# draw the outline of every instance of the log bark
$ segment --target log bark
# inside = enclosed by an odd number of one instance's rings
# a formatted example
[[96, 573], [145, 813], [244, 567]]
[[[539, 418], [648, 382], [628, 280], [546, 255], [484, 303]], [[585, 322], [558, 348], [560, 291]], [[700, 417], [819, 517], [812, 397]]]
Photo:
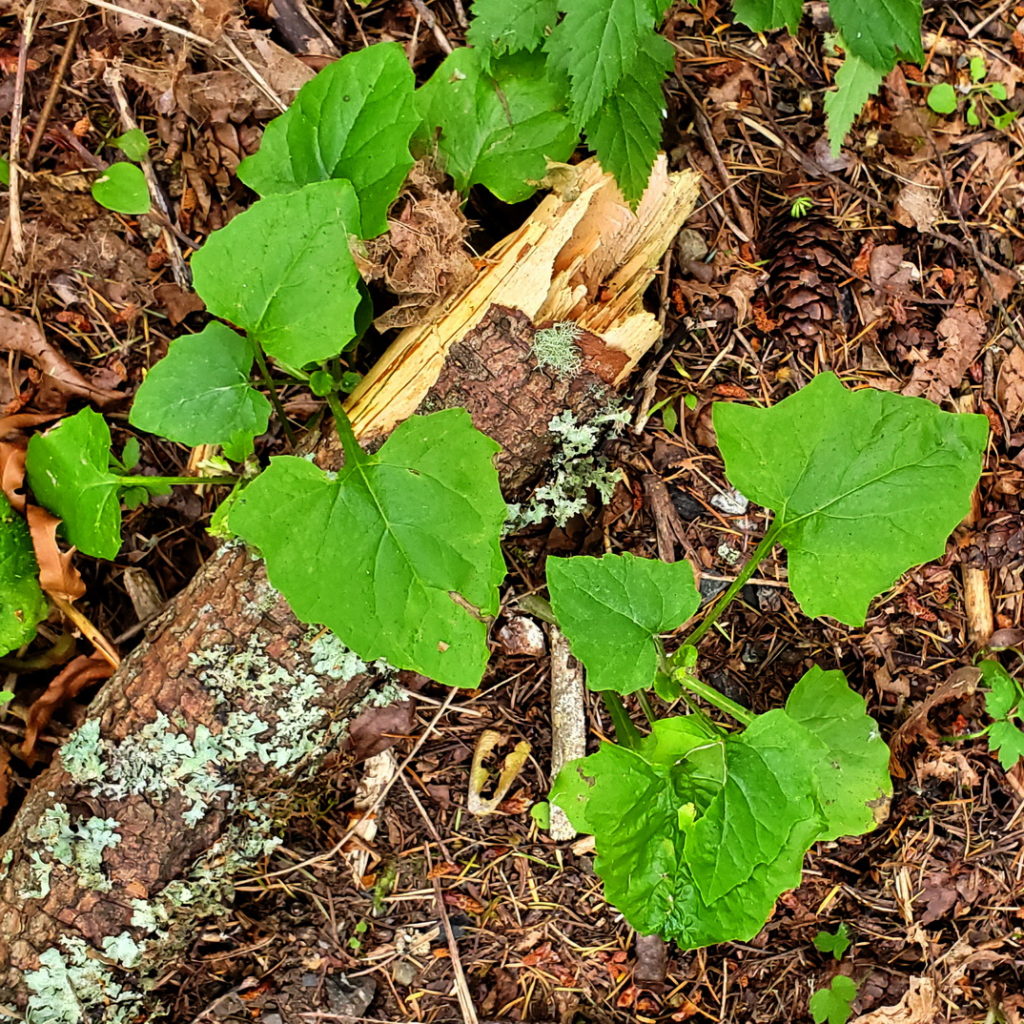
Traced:
[[[120, 1022], [145, 1009], [144, 980], [165, 968], [203, 919], [220, 913], [231, 898], [233, 873], [258, 861], [274, 843], [275, 821], [295, 784], [315, 770], [371, 687], [398, 692], [395, 683], [364, 670], [331, 638], [298, 622], [267, 579], [262, 563], [238, 543], [224, 545], [147, 631], [147, 637], [109, 680], [54, 762], [34, 783], [12, 827], [0, 843], [0, 1005], [28, 1020]], [[582, 165], [570, 193], [545, 198], [528, 222], [488, 253], [478, 279], [444, 304], [430, 323], [403, 331], [348, 404], [358, 437], [374, 444], [411, 413], [456, 405], [468, 408], [477, 426], [503, 444], [498, 466], [507, 496], [521, 494], [542, 470], [554, 444], [546, 424], [566, 408], [584, 421], [659, 336], [658, 322], [641, 305], [662, 255], [694, 205], [698, 186], [693, 174], [669, 175], [661, 161], [636, 215], [624, 206], [613, 184], [593, 164]], [[539, 365], [531, 347], [538, 325], [570, 318], [580, 326], [581, 368], [571, 376]], [[317, 446], [316, 460], [326, 468], [339, 465], [340, 449], [332, 435]]]

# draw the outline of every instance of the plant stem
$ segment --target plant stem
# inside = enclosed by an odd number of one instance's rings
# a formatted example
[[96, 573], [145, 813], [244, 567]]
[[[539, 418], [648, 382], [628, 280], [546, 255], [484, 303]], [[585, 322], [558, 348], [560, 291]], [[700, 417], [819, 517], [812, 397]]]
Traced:
[[681, 671], [673, 674], [677, 682], [683, 687], [741, 723], [748, 726], [754, 719], [754, 714], [728, 698], [713, 687]]
[[121, 479], [124, 487], [141, 486], [145, 487], [152, 484], [167, 485], [233, 485], [241, 478], [231, 475], [208, 477], [167, 476], [136, 476], [122, 475]]
[[771, 525], [751, 556], [743, 566], [735, 579], [702, 622], [684, 639], [683, 646], [696, 644], [720, 617], [731, 602], [751, 577], [759, 564], [768, 554], [774, 546], [781, 527], [776, 519]]
[[643, 690], [635, 692], [635, 696], [639, 705], [649, 724], [653, 725], [657, 719], [649, 698]]
[[366, 460], [366, 454], [359, 445], [348, 417], [336, 392], [332, 391], [326, 397], [335, 421], [335, 428], [343, 447], [347, 465], [355, 465]]
[[289, 423], [284, 409], [279, 397], [276, 385], [271, 376], [267, 362], [261, 346], [250, 338], [254, 351], [257, 364], [261, 378], [268, 391], [271, 404], [282, 425], [285, 434], [291, 447], [295, 448], [297, 444], [297, 439]]
[[602, 698], [612, 721], [616, 737], [621, 745], [630, 749], [637, 749], [641, 740], [641, 736], [630, 718], [620, 697], [617, 693], [610, 691], [602, 691]]

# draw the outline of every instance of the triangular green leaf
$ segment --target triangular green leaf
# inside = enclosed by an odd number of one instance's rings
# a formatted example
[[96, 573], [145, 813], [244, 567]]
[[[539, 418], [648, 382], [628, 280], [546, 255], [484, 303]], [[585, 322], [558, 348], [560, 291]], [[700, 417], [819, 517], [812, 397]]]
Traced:
[[122, 161], [111, 165], [94, 181], [91, 190], [92, 196], [96, 202], [110, 210], [127, 215], [140, 215], [150, 212], [150, 196], [147, 182], [141, 169], [134, 164]]
[[221, 444], [230, 448], [229, 457], [243, 459], [252, 449], [252, 440], [266, 430], [271, 407], [267, 399], [250, 385], [250, 375], [254, 358], [253, 344], [220, 323], [212, 322], [198, 334], [180, 337], [171, 343], [166, 356], [152, 367], [138, 390], [129, 418], [133, 426], [186, 445]]
[[26, 459], [27, 480], [38, 502], [63, 520], [63, 530], [69, 542], [86, 554], [107, 559], [115, 558], [121, 546], [121, 515], [118, 495], [124, 479], [109, 471], [111, 440], [109, 429], [103, 417], [91, 409], [87, 408], [67, 418], [45, 433], [33, 436], [29, 443]]
[[38, 568], [29, 531], [25, 522], [12, 508], [5, 497], [0, 492], [0, 654], [5, 654], [29, 642], [35, 636], [37, 624], [47, 616], [48, 604], [38, 582]]
[[734, 0], [733, 8], [736, 19], [755, 32], [772, 31], [786, 27], [791, 34], [796, 34], [802, 16], [803, 6], [801, 0]]
[[844, 139], [867, 101], [880, 87], [884, 73], [851, 53], [844, 61], [835, 75], [835, 88], [825, 94], [824, 103], [829, 141], [833, 155], [838, 155]]
[[129, 130], [112, 140], [112, 145], [119, 149], [132, 161], [139, 162], [143, 160], [148, 153], [150, 146], [149, 140], [143, 131], [136, 128]]
[[842, 671], [824, 671], [815, 666], [806, 672], [791, 693], [786, 704], [786, 713], [822, 742], [826, 750], [817, 767], [817, 795], [826, 822], [818, 840], [831, 840], [841, 836], [862, 834], [875, 828], [881, 815], [887, 812], [887, 799], [893, 792], [888, 766], [891, 753], [879, 733], [877, 724], [866, 712], [866, 700], [851, 690]]
[[884, 73], [892, 69], [898, 60], [921, 62], [924, 56], [921, 41], [922, 0], [829, 0], [829, 12], [850, 54], [858, 57]]
[[555, 25], [558, 14], [558, 0], [522, 0], [516, 3], [510, 3], [506, 0], [474, 0], [472, 8], [473, 18], [467, 31], [467, 40], [473, 46], [497, 56], [522, 50], [534, 50], [544, 39], [548, 31]]
[[770, 409], [759, 409], [732, 403], [715, 403], [713, 418], [729, 481], [744, 495], [776, 512], [777, 538], [788, 549], [790, 585], [806, 615], [828, 615], [850, 625], [863, 625], [868, 603], [909, 568], [942, 555], [947, 537], [969, 509], [970, 495], [978, 480], [989, 428], [985, 416], [948, 414], [926, 401], [871, 389], [848, 392], [833, 374], [827, 372]]
[[359, 202], [362, 226], [349, 225], [366, 239], [387, 231], [386, 215], [413, 163], [408, 144], [419, 120], [413, 104], [414, 76], [401, 45], [393, 42], [372, 45], [350, 53], [326, 67], [302, 87], [288, 110], [266, 126], [259, 151], [241, 162], [237, 172], [240, 179], [261, 195], [290, 192], [317, 181], [342, 178], [351, 181]]
[[578, 134], [562, 111], [563, 97], [548, 78], [541, 54], [519, 53], [493, 60], [487, 73], [480, 51], [461, 47], [448, 56], [428, 82], [417, 93], [417, 107], [424, 121], [416, 134], [420, 150], [428, 153], [436, 149], [441, 165], [451, 175], [457, 188], [464, 191], [479, 182], [505, 202], [519, 202], [529, 197], [546, 172], [548, 161], [565, 161], [575, 148]]
[[662, 124], [665, 114], [665, 101], [662, 89], [664, 79], [674, 62], [674, 51], [670, 43], [661, 36], [652, 34], [643, 38], [638, 58], [627, 69], [613, 92], [586, 123], [584, 131], [588, 146], [595, 152], [603, 168], [614, 176], [625, 199], [634, 204], [642, 197], [649, 180], [654, 160], [661, 146]]
[[852, 1004], [857, 995], [857, 985], [852, 979], [844, 975], [836, 975], [828, 988], [819, 990], [813, 994], [809, 1002], [809, 1008], [816, 1024], [846, 1024], [852, 1014]]
[[561, 558], [549, 556], [546, 569], [553, 610], [575, 654], [587, 668], [587, 683], [592, 690], [613, 690], [625, 694], [651, 686], [658, 667], [656, 635], [676, 628], [693, 615], [701, 603], [688, 562], [667, 563], [654, 559], [642, 559], [628, 553], [597, 558], [585, 557]]
[[359, 275], [349, 248], [349, 237], [359, 232], [359, 205], [349, 180], [332, 180], [310, 184], [292, 193], [265, 197], [213, 234], [192, 259], [194, 286], [212, 313], [242, 328], [271, 356], [291, 366], [298, 367], [336, 356], [355, 335], [355, 314], [360, 302]]
[[497, 613], [497, 586], [506, 574], [498, 540], [506, 514], [492, 458], [499, 446], [474, 429], [466, 411], [457, 408], [404, 421], [376, 453], [329, 475], [301, 457], [275, 457], [266, 471], [240, 493], [227, 521], [231, 529], [263, 552], [271, 582], [283, 592], [298, 617], [308, 622], [325, 624], [366, 662], [383, 657], [397, 667], [414, 670], [453, 686], [474, 686], [479, 682], [488, 658], [486, 623], [464, 605], [475, 607], [483, 616]]

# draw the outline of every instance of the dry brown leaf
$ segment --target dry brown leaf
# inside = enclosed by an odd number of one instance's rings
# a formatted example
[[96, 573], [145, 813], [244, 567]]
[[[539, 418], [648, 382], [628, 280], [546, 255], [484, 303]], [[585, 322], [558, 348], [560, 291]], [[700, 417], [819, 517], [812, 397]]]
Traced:
[[926, 977], [910, 978], [910, 987], [898, 1004], [880, 1008], [855, 1018], [852, 1024], [933, 1024], [939, 1013], [938, 1000], [935, 983], [932, 979]]
[[37, 561], [40, 568], [40, 585], [47, 594], [72, 603], [86, 593], [84, 581], [73, 565], [74, 550], [62, 553], [56, 539], [56, 531], [61, 521], [46, 510], [29, 504], [26, 508], [26, 516]]
[[406, 700], [379, 707], [369, 707], [357, 716], [350, 724], [344, 746], [356, 761], [363, 761], [391, 747], [400, 739], [412, 732], [415, 724], [415, 714], [412, 700]]
[[984, 318], [980, 311], [958, 302], [939, 323], [937, 333], [943, 343], [942, 355], [926, 360], [914, 368], [910, 381], [903, 390], [904, 395], [927, 397], [930, 401], [939, 402], [949, 397], [951, 389], [958, 387], [971, 364], [979, 357], [986, 340], [986, 326]]
[[736, 326], [743, 326], [749, 318], [750, 312], [750, 301], [754, 294], [767, 280], [767, 274], [762, 271], [737, 271], [730, 278], [727, 285], [721, 289], [721, 293], [730, 299], [736, 307]]
[[1024, 413], [1024, 348], [1015, 345], [1007, 355], [1000, 366], [996, 389], [997, 397], [1011, 427], [1015, 428]]
[[937, 173], [931, 166], [925, 166], [916, 173], [911, 181], [902, 188], [896, 200], [894, 219], [906, 227], [913, 227], [922, 232], [930, 232], [941, 215], [940, 201], [941, 187]]
[[27, 760], [32, 757], [39, 733], [46, 727], [59, 707], [71, 700], [88, 685], [99, 680], [109, 678], [114, 669], [104, 659], [82, 655], [72, 660], [52, 679], [47, 688], [33, 703], [29, 708], [24, 741], [19, 750], [19, 756]]
[[890, 745], [894, 762], [899, 760], [911, 743], [920, 738], [930, 745], [937, 745], [940, 736], [929, 721], [930, 714], [937, 707], [950, 702], [959, 701], [974, 694], [981, 676], [978, 669], [971, 667], [964, 667], [953, 672], [946, 680], [939, 684], [931, 695], [919, 704], [897, 730], [892, 739]]
[[903, 246], [895, 245], [878, 245], [871, 251], [868, 264], [870, 281], [877, 287], [895, 295], [904, 294], [909, 291], [915, 268], [904, 258], [905, 252]]

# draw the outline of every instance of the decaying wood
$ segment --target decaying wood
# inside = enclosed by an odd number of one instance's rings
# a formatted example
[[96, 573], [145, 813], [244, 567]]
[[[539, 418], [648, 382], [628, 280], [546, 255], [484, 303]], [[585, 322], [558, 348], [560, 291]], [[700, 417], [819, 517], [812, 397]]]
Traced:
[[[566, 764], [586, 755], [586, 718], [584, 678], [582, 665], [572, 656], [568, 641], [556, 626], [550, 625], [548, 629], [551, 671], [551, 725], [552, 731], [551, 776], [553, 780]], [[550, 807], [550, 836], [557, 841], [568, 841], [576, 838], [577, 832], [561, 807], [552, 803]]]
[[[325, 637], [299, 623], [268, 581], [262, 564], [237, 543], [222, 547], [147, 632], [147, 638], [107, 683], [53, 765], [34, 783], [13, 826], [0, 843], [0, 1003], [40, 1021], [40, 1002], [54, 999], [47, 986], [63, 981], [69, 992], [97, 971], [106, 994], [102, 1005], [83, 996], [82, 1013], [59, 1020], [124, 1021], [145, 1005], [140, 982], [159, 973], [192, 936], [198, 921], [217, 914], [231, 898], [233, 873], [259, 862], [295, 783], [311, 774], [371, 686], [392, 686], [352, 668]], [[498, 464], [506, 494], [531, 484], [551, 451], [546, 424], [566, 408], [585, 420], [598, 395], [619, 384], [658, 335], [657, 320], [642, 308], [643, 292], [698, 194], [694, 175], [668, 175], [662, 162], [636, 216], [594, 165], [584, 165], [572, 195], [545, 199], [527, 223], [488, 253], [478, 279], [444, 305], [433, 323], [405, 330], [350, 402], [352, 420], [362, 440], [378, 439], [413, 412], [459, 404], [469, 409], [477, 426], [506, 446]], [[570, 319], [580, 324], [584, 364], [572, 380], [538, 364], [531, 350], [536, 325]], [[338, 466], [337, 442], [327, 439], [315, 452], [321, 466]]]

